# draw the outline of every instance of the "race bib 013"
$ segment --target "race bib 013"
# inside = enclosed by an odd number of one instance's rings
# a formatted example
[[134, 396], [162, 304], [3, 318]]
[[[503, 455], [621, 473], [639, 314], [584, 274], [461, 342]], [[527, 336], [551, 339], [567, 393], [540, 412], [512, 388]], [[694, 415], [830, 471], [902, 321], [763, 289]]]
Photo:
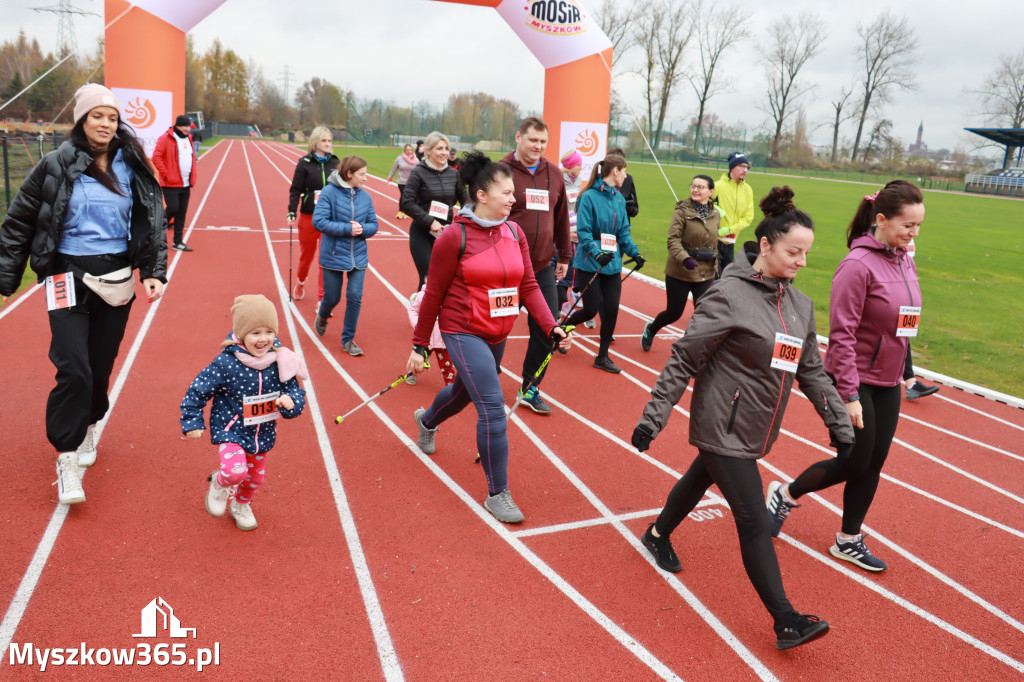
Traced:
[[243, 399], [243, 425], [249, 426], [279, 419], [280, 415], [277, 409], [276, 401], [280, 396], [280, 392], [271, 392], [273, 393], [251, 396], [245, 396]]
[[770, 367], [792, 373], [796, 373], [802, 351], [802, 341], [799, 337], [791, 336], [780, 332], [775, 334], [775, 343]]

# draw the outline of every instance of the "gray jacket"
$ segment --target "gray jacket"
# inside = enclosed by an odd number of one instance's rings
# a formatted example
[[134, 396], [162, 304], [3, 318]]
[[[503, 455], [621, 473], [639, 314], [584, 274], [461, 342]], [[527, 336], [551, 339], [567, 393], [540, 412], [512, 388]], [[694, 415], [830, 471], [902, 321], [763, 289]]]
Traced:
[[[795, 377], [830, 432], [834, 443], [853, 443], [854, 434], [847, 410], [824, 370], [818, 347], [812, 300], [791, 285], [791, 281], [768, 278], [753, 270], [744, 257], [727, 267], [721, 279], [700, 298], [684, 335], [672, 345], [672, 355], [658, 378], [639, 423], [647, 426], [657, 437], [693, 377], [689, 442], [697, 448], [716, 454], [745, 459], [759, 459], [767, 454], [776, 440]], [[804, 340], [795, 374], [771, 367], [778, 332]]]

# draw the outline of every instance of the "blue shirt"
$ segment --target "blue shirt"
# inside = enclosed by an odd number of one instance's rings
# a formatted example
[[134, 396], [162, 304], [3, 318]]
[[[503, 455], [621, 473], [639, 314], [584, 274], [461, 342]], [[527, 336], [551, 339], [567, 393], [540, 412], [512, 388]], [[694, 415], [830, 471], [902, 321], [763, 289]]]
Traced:
[[123, 195], [112, 192], [95, 179], [84, 174], [76, 178], [62, 224], [62, 229], [58, 252], [78, 256], [125, 253], [128, 247], [132, 199], [130, 183], [134, 173], [125, 162], [119, 148], [112, 161], [111, 165]]

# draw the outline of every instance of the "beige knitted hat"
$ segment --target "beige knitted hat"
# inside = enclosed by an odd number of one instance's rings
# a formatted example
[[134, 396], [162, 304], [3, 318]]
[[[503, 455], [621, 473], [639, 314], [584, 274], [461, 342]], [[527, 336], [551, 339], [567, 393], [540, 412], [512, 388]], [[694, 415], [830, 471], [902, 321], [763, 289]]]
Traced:
[[276, 309], [271, 301], [262, 295], [241, 295], [236, 298], [231, 309], [233, 317], [233, 332], [239, 340], [244, 340], [245, 335], [259, 327], [266, 327], [276, 332], [278, 328], [278, 318]]
[[107, 88], [102, 85], [94, 83], [87, 83], [79, 88], [75, 94], [75, 105], [73, 111], [73, 118], [76, 123], [91, 110], [100, 106], [109, 106], [117, 110], [120, 117], [121, 106], [114, 94]]

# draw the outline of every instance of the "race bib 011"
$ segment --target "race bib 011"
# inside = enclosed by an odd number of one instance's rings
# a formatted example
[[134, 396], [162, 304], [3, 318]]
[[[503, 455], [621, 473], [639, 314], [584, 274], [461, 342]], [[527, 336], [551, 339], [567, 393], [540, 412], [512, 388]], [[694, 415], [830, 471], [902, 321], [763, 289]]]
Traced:
[[515, 287], [488, 289], [488, 294], [490, 313], [490, 318], [512, 316], [518, 315], [519, 309], [519, 302], [518, 289]]
[[280, 392], [271, 392], [273, 393], [251, 396], [245, 396], [243, 399], [243, 425], [249, 426], [279, 419], [280, 415], [277, 409], [276, 401], [280, 396]]
[[792, 373], [796, 373], [802, 351], [803, 342], [800, 338], [779, 332], [775, 336], [775, 343], [770, 367]]
[[47, 310], [50, 311], [72, 307], [76, 305], [76, 295], [73, 276], [71, 272], [47, 276], [44, 281]]
[[896, 332], [896, 337], [917, 337], [921, 313], [921, 307], [907, 306], [901, 306], [899, 310], [899, 319]]

